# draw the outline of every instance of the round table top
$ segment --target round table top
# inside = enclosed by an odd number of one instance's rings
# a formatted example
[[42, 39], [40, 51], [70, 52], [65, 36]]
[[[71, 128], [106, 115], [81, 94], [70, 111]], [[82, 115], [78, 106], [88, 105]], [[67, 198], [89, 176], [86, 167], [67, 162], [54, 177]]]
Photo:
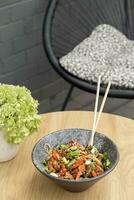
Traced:
[[33, 165], [31, 159], [31, 152], [35, 143], [42, 137], [46, 134], [56, 130], [67, 128], [79, 128], [92, 129], [93, 116], [93, 112], [81, 111], [69, 111], [65, 112], [60, 112], [50, 113], [42, 115], [42, 122], [40, 127], [38, 131], [28, 138], [21, 146], [17, 156], [13, 160], [0, 164], [0, 200], [69, 200], [90, 200], [133, 200], [134, 198], [134, 120], [133, 120], [118, 116], [109, 114], [102, 114], [100, 122], [97, 131], [105, 134], [115, 141], [115, 142], [119, 148], [120, 156], [120, 160], [118, 165], [114, 171], [87, 190], [81, 193], [72, 193], [65, 190], [61, 188], [53, 182], [45, 177], [40, 173], [37, 170]]

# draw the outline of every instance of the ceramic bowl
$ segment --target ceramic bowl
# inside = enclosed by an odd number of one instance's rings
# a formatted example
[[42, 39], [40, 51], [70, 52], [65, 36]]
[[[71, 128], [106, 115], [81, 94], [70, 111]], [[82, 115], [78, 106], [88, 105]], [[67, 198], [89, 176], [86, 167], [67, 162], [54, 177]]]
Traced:
[[67, 129], [63, 130], [60, 130], [49, 134], [40, 139], [35, 145], [32, 152], [32, 161], [35, 166], [41, 173], [61, 186], [65, 189], [74, 192], [79, 192], [83, 191], [87, 189], [92, 185], [99, 181], [99, 180], [103, 178], [113, 171], [117, 164], [119, 160], [119, 154], [118, 149], [115, 143], [109, 138], [105, 135], [100, 133], [96, 133], [95, 135], [94, 144], [98, 149], [101, 152], [108, 152], [109, 157], [112, 163], [111, 167], [101, 175], [96, 177], [79, 180], [77, 181], [57, 178], [45, 172], [42, 164], [44, 160], [48, 159], [48, 155], [44, 149], [44, 145], [45, 143], [49, 143], [52, 147], [54, 147], [60, 144], [68, 143], [70, 140], [74, 139], [76, 140], [83, 145], [86, 146], [90, 138], [91, 134], [91, 130], [81, 129]]

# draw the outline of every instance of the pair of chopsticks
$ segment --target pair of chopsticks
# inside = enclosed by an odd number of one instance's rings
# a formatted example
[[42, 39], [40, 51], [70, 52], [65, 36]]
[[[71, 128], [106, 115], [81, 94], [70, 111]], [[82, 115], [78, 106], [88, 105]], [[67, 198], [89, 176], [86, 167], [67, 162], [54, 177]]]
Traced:
[[99, 76], [98, 81], [97, 87], [96, 98], [94, 111], [94, 115], [93, 126], [91, 137], [89, 141], [88, 146], [91, 146], [89, 145], [93, 146], [94, 141], [94, 137], [98, 124], [100, 120], [101, 115], [106, 101], [108, 94], [111, 84], [111, 82], [109, 82], [107, 87], [106, 90], [102, 103], [100, 107], [99, 113], [98, 114], [98, 118], [97, 116], [98, 104], [99, 98], [100, 86], [101, 80], [101, 76]]

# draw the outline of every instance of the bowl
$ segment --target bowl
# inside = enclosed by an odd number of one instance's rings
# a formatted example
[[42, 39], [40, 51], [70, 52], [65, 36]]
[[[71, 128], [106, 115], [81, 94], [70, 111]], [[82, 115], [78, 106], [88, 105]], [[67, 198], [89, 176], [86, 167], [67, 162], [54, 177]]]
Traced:
[[95, 136], [94, 140], [94, 144], [98, 149], [101, 152], [108, 152], [109, 157], [112, 163], [111, 167], [101, 175], [96, 177], [83, 179], [78, 181], [74, 180], [70, 180], [57, 178], [45, 172], [44, 168], [42, 164], [44, 160], [48, 159], [48, 155], [46, 151], [44, 149], [44, 145], [45, 143], [49, 143], [52, 147], [54, 147], [60, 144], [68, 143], [70, 140], [74, 139], [78, 141], [80, 143], [85, 146], [87, 145], [91, 135], [91, 130], [83, 129], [63, 129], [65, 130], [60, 130], [49, 134], [40, 139], [35, 145], [32, 152], [32, 161], [35, 167], [44, 175], [61, 186], [65, 189], [70, 191], [73, 192], [79, 192], [83, 191], [87, 189], [92, 185], [99, 181], [101, 179], [108, 175], [109, 173], [113, 171], [117, 164], [119, 160], [119, 154], [118, 149], [115, 143], [109, 138], [105, 135], [100, 133], [96, 133]]

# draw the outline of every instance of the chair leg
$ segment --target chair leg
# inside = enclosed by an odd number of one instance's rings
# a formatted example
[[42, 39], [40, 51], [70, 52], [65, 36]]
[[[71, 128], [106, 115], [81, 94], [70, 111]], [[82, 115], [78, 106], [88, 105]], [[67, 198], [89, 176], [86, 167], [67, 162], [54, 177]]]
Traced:
[[73, 91], [74, 87], [75, 86], [71, 85], [68, 92], [64, 102], [62, 106], [62, 109], [60, 110], [64, 111], [67, 105], [71, 95]]

